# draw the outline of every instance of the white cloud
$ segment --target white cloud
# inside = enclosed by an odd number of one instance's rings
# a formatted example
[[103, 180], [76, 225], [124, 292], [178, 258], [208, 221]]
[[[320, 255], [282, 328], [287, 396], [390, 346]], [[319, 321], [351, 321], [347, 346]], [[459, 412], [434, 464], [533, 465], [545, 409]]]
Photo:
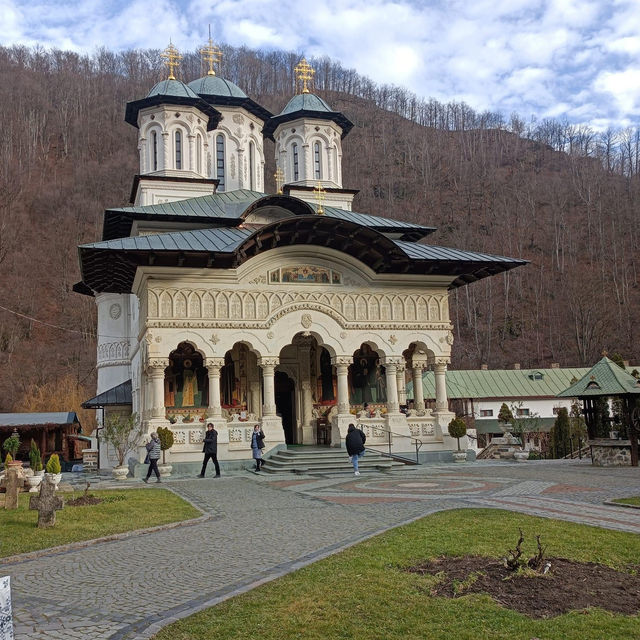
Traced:
[[640, 86], [633, 62], [640, 68], [640, 15], [636, 0], [516, 0], [501, 3], [494, 0], [311, 0], [223, 0], [104, 0], [2, 0], [0, 44], [38, 44], [90, 53], [100, 46], [116, 49], [165, 47], [170, 38], [178, 48], [192, 51], [207, 38], [207, 25], [211, 22], [214, 41], [257, 48], [280, 49], [317, 57], [329, 57], [379, 82], [405, 86], [422, 96], [448, 100], [465, 100], [474, 108], [518, 112], [526, 119], [531, 115], [627, 122], [638, 115], [640, 99], [635, 88]]

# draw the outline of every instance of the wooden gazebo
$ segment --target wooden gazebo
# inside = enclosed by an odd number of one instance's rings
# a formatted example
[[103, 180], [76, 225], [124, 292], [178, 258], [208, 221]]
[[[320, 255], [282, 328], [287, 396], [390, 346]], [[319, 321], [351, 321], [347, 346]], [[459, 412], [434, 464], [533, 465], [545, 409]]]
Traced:
[[[630, 466], [638, 466], [638, 436], [640, 424], [640, 381], [628, 373], [605, 355], [601, 360], [592, 367], [583, 377], [556, 397], [577, 398], [583, 402], [583, 408], [592, 454], [592, 463], [605, 466], [629, 463], [626, 451], [630, 452]], [[628, 439], [619, 440], [597, 437], [597, 413], [595, 403], [596, 398], [621, 398], [623, 405], [623, 414], [621, 418], [627, 430]]]

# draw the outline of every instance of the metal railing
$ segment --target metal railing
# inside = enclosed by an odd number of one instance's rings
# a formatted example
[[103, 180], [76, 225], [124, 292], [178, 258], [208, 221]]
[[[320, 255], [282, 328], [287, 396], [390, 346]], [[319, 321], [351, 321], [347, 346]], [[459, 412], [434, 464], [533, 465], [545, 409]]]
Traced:
[[[377, 446], [385, 446], [383, 445], [365, 445], [365, 449], [369, 449], [378, 453], [398, 460], [406, 463], [420, 465], [419, 452], [424, 443], [420, 439], [398, 433], [377, 425], [373, 426], [371, 425], [357, 424], [355, 427], [364, 431], [364, 427], [369, 427], [376, 430], [385, 432], [387, 435], [387, 442], [388, 452], [380, 451], [374, 447]], [[392, 453], [392, 435], [404, 438], [409, 437], [411, 442], [415, 445], [416, 451], [416, 458], [415, 462], [409, 458]]]

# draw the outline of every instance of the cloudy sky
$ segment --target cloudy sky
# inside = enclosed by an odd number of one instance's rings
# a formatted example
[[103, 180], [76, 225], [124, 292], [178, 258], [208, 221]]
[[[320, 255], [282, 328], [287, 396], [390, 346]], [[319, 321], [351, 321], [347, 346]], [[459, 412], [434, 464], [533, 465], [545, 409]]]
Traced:
[[112, 49], [165, 48], [170, 38], [179, 49], [193, 50], [205, 41], [210, 23], [215, 42], [304, 53], [308, 57], [328, 56], [380, 83], [390, 83], [406, 87], [423, 97], [465, 101], [477, 110], [499, 110], [507, 116], [515, 111], [528, 120], [531, 116], [564, 118], [598, 127], [640, 125], [640, 0], [217, 0], [0, 0], [0, 44], [42, 45], [90, 53], [102, 45]]

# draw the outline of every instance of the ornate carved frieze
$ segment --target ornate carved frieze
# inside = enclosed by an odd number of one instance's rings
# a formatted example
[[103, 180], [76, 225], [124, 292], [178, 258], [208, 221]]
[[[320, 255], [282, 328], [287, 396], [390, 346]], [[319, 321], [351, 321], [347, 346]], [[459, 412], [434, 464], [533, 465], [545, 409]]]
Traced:
[[429, 295], [417, 293], [402, 295], [387, 293], [359, 293], [317, 291], [267, 290], [215, 290], [165, 289], [154, 288], [149, 290], [147, 303], [149, 319], [162, 319], [173, 320], [188, 319], [198, 321], [214, 320], [218, 321], [260, 321], [256, 324], [272, 323], [284, 314], [297, 310], [317, 310], [331, 315], [343, 326], [365, 322], [367, 326], [376, 323], [393, 328], [413, 328], [437, 324], [437, 328], [443, 329], [442, 322], [449, 326], [447, 293]]
[[126, 340], [116, 341], [105, 343], [98, 345], [97, 358], [98, 362], [104, 361], [121, 360], [126, 360], [129, 355], [129, 342]]

